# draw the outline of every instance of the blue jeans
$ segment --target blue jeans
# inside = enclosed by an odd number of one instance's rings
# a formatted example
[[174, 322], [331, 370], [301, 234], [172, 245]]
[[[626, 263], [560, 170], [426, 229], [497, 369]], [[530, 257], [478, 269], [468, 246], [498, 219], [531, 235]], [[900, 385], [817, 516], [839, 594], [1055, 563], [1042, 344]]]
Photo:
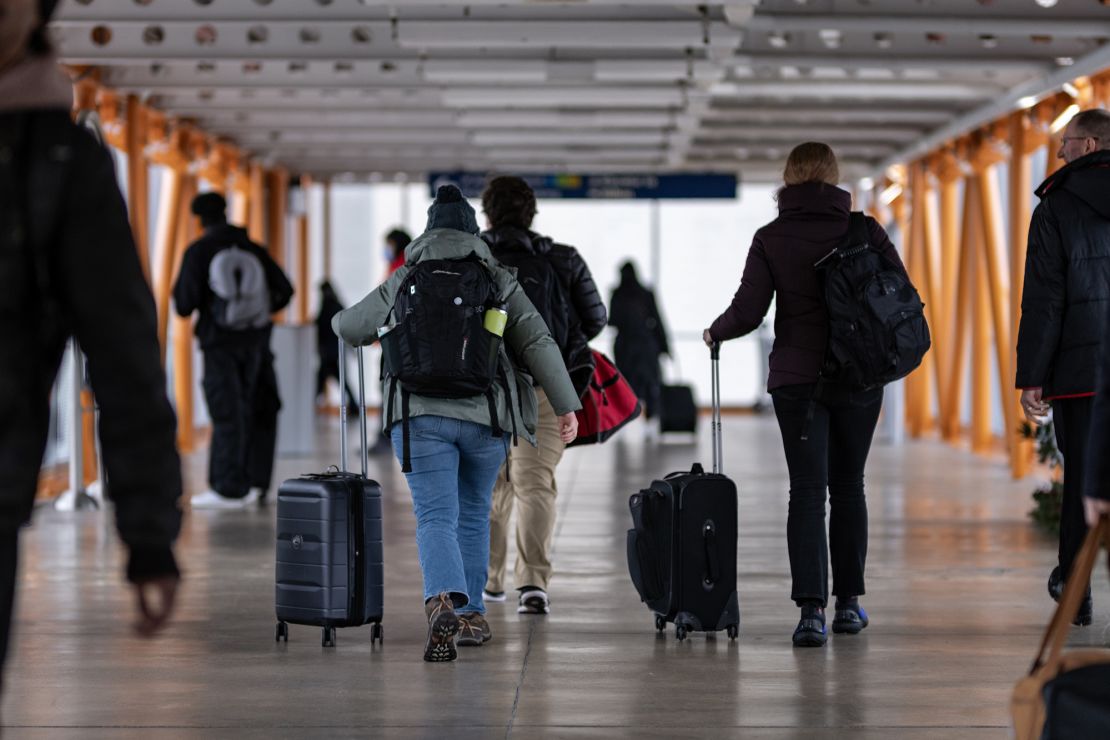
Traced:
[[[417, 522], [416, 538], [424, 584], [424, 600], [444, 592], [450, 593], [459, 612], [485, 613], [481, 592], [487, 580], [490, 535], [489, 530], [492, 489], [508, 451], [508, 437], [493, 437], [489, 426], [433, 415], [410, 418], [410, 452], [412, 472], [406, 474]], [[397, 422], [391, 429], [394, 450], [400, 460], [402, 448], [402, 424]]]

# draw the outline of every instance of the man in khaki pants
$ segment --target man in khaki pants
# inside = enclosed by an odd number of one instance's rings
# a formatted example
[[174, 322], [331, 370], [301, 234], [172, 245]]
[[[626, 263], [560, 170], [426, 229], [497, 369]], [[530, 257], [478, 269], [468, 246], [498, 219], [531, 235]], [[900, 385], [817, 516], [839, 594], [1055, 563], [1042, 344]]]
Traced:
[[[516, 269], [518, 280], [546, 323], [561, 352], [578, 394], [584, 393], [594, 370], [588, 342], [600, 333], [607, 323], [606, 308], [585, 262], [573, 247], [555, 243], [529, 229], [537, 211], [534, 191], [519, 177], [497, 177], [489, 183], [481, 199], [490, 227], [482, 236], [499, 262]], [[542, 389], [535, 388], [538, 405], [537, 446], [522, 445], [514, 448], [493, 492], [489, 572], [484, 599], [504, 602], [509, 521], [515, 501], [517, 508], [516, 544], [518, 553], [514, 581], [519, 594], [518, 613], [541, 614], [549, 613], [548, 585], [552, 572], [550, 549], [556, 514], [556, 469], [564, 450], [555, 413]]]

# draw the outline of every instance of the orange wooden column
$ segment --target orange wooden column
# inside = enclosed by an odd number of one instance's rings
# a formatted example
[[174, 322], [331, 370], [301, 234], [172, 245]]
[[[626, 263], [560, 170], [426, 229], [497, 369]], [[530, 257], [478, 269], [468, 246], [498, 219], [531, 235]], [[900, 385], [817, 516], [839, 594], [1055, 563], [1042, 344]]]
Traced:
[[261, 164], [253, 161], [249, 166], [248, 222], [247, 227], [250, 238], [258, 244], [267, 244], [266, 223], [265, 173]]
[[[267, 249], [278, 266], [285, 270], [287, 261], [286, 225], [288, 192], [288, 173], [282, 168], [277, 168], [265, 174], [266, 186], [266, 200], [267, 206], [265, 215], [267, 227]], [[275, 322], [286, 323], [289, 311], [283, 310], [275, 314]], [[295, 290], [299, 292], [301, 288], [295, 284]]]
[[297, 308], [297, 321], [302, 324], [307, 324], [309, 320], [310, 297], [312, 289], [310, 274], [309, 231], [308, 211], [309, 195], [311, 187], [311, 179], [306, 175], [301, 175], [299, 187], [303, 201], [303, 210], [298, 215], [296, 221], [296, 275], [295, 280], [297, 288], [296, 304]]
[[974, 290], [975, 267], [977, 253], [974, 242], [976, 230], [975, 215], [973, 211], [976, 207], [971, 178], [967, 178], [964, 188], [964, 200], [959, 248], [959, 260], [958, 279], [951, 328], [952, 343], [950, 355], [948, 390], [943, 417], [943, 433], [946, 438], [954, 441], [961, 436], [964, 393], [967, 377], [969, 338], [972, 328], [972, 298]]
[[330, 279], [332, 264], [332, 211], [331, 184], [330, 180], [323, 180], [323, 211], [322, 215], [323, 239], [323, 279]]
[[[194, 346], [193, 321], [191, 317], [181, 317], [174, 314], [173, 319], [173, 384], [176, 410], [178, 419], [177, 439], [179, 448], [184, 454], [196, 450], [196, 430], [194, 396]], [[179, 201], [180, 208], [178, 213], [172, 274], [175, 281], [186, 249], [199, 235], [199, 223], [189, 210], [192, 198], [198, 193], [197, 177], [190, 175], [183, 179]]]
[[151, 272], [149, 248], [149, 175], [145, 151], [147, 136], [147, 112], [135, 95], [129, 95], [126, 104], [126, 151], [128, 158], [128, 196], [129, 216], [135, 241], [139, 254], [143, 273], [149, 283], [151, 279]]
[[971, 449], [977, 453], [990, 453], [992, 446], [993, 436], [991, 428], [990, 378], [991, 302], [986, 256], [981, 246], [983, 231], [978, 177], [974, 175], [967, 179], [965, 186], [969, 195], [965, 202], [965, 234], [971, 238], [962, 246], [970, 252], [971, 282], [971, 391]]

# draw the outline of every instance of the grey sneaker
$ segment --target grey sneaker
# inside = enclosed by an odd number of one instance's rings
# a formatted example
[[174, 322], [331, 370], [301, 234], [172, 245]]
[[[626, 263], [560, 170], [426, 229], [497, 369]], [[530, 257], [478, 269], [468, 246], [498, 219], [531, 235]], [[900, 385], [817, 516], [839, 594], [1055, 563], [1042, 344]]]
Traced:
[[453, 601], [448, 593], [441, 593], [426, 602], [425, 610], [428, 618], [428, 631], [423, 660], [430, 662], [447, 662], [455, 660], [457, 656], [454, 637], [459, 630], [460, 621], [454, 610]]
[[480, 646], [492, 639], [492, 631], [488, 622], [483, 615], [473, 612], [468, 612], [459, 615], [459, 628], [457, 642], [458, 647], [469, 646]]

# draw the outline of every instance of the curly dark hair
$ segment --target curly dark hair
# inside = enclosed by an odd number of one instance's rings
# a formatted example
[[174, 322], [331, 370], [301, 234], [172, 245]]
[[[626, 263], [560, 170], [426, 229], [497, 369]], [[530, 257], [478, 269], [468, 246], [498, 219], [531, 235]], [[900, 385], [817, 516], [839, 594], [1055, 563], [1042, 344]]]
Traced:
[[482, 207], [492, 227], [513, 226], [525, 229], [530, 227], [537, 211], [535, 194], [531, 187], [521, 178], [513, 176], [500, 176], [492, 179], [487, 185], [482, 195]]

